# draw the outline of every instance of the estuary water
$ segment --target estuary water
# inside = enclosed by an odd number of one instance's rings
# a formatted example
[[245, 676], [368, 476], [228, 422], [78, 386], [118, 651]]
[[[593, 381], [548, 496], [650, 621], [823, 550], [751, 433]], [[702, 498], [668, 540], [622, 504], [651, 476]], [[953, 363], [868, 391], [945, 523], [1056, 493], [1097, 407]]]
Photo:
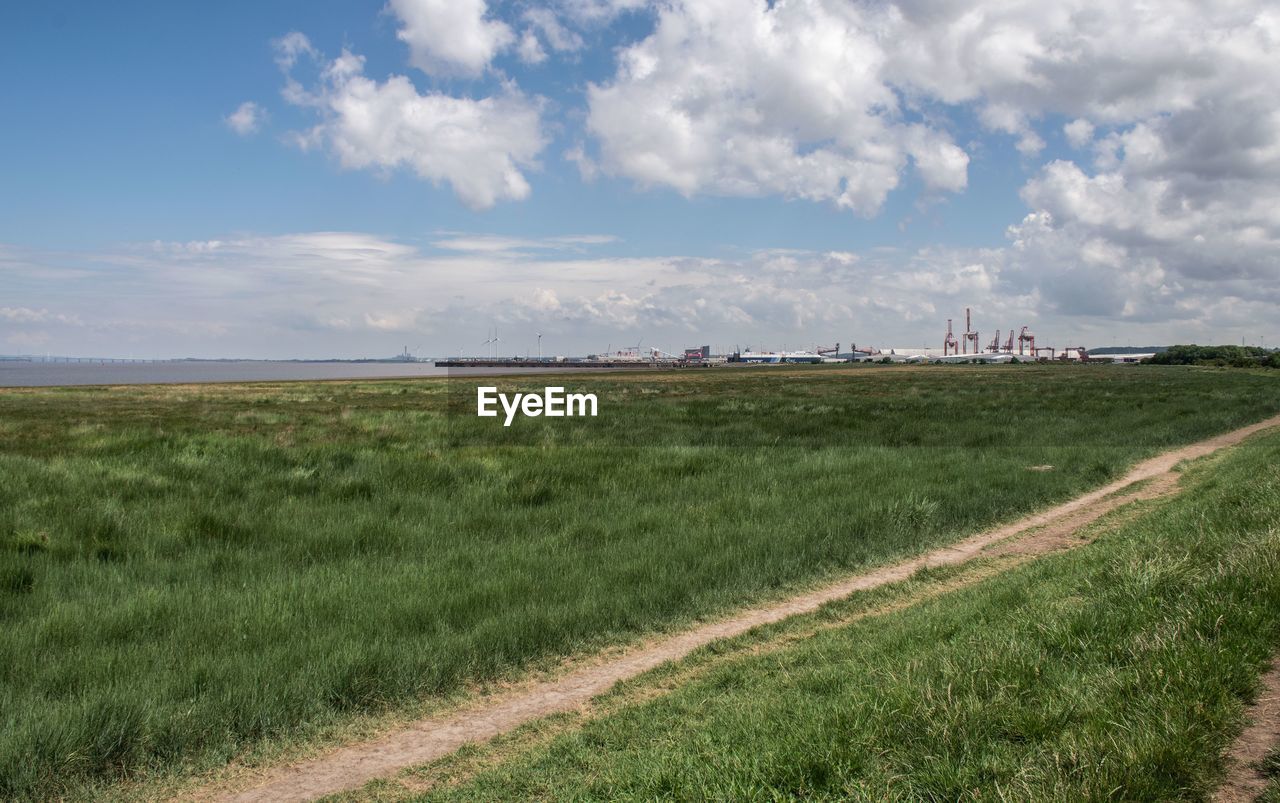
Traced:
[[550, 369], [475, 368], [457, 369], [437, 368], [431, 363], [393, 363], [258, 361], [184, 361], [145, 363], [88, 363], [34, 362], [0, 360], [0, 387], [143, 384], [166, 384], [265, 381], [367, 379], [445, 376], [469, 376], [535, 373]]

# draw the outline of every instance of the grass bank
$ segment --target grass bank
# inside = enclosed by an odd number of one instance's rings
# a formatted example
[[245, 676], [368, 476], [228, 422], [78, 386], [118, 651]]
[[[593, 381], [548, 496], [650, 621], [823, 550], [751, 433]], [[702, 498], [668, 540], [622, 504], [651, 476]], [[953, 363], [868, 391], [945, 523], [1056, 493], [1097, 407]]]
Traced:
[[[1138, 800], [1203, 800], [1222, 778], [1222, 752], [1231, 744], [1260, 673], [1280, 644], [1280, 436], [1270, 434], [1193, 469], [1185, 492], [1103, 532], [1096, 542], [895, 612], [856, 621], [771, 650], [753, 650], [745, 637], [736, 656], [691, 658], [709, 667], [664, 696], [630, 705], [524, 750], [515, 750], [465, 782], [415, 797], [422, 800], [587, 799]], [[621, 693], [644, 699], [643, 678]], [[406, 797], [386, 785], [385, 798]]]
[[1266, 788], [1259, 798], [1259, 803], [1280, 803], [1280, 745], [1269, 753], [1262, 767], [1263, 772], [1269, 780]]
[[[1280, 412], [1280, 380], [1262, 373], [1155, 367], [934, 366], [925, 368], [767, 369], [565, 377], [564, 385], [600, 394], [600, 418], [519, 420], [512, 428], [467, 413], [476, 380], [0, 390], [0, 797], [90, 796], [123, 779], [198, 771], [275, 740], [301, 741], [363, 713], [392, 711], [545, 661], [670, 627], [816, 580], [919, 551], [1102, 483], [1138, 458]], [[508, 390], [551, 384], [537, 379], [484, 381]]]

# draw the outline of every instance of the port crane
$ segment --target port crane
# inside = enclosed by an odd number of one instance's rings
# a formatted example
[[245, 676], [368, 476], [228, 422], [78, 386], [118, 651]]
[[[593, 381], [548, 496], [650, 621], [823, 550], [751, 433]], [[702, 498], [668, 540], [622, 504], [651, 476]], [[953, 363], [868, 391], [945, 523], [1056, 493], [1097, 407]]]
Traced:
[[1030, 354], [1034, 357], [1036, 351], [1034, 334], [1030, 332], [1029, 327], [1023, 326], [1018, 336], [1018, 351], [1019, 355], [1023, 355], [1029, 352], [1024, 351], [1024, 346], [1028, 346]]
[[[974, 328], [971, 307], [965, 307], [964, 332], [954, 332], [953, 319], [948, 319], [943, 348], [943, 357], [980, 357], [985, 354], [1003, 354], [1030, 357], [1035, 360], [1056, 359], [1061, 361], [1077, 359], [1084, 362], [1089, 360], [1086, 349], [1082, 346], [1070, 346], [1063, 348], [1036, 345], [1036, 337], [1029, 326], [1023, 325], [1020, 329], [1010, 328], [1002, 341], [1005, 330], [996, 329], [984, 348], [978, 331]], [[1016, 340], [1017, 352], [1013, 351]]]
[[[966, 307], [966, 330], [963, 335], [962, 346], [963, 353], [967, 354], [970, 353], [976, 354], [981, 353], [980, 338], [978, 332], [972, 329], [971, 320], [970, 308]], [[969, 350], [972, 345], [972, 351]]]

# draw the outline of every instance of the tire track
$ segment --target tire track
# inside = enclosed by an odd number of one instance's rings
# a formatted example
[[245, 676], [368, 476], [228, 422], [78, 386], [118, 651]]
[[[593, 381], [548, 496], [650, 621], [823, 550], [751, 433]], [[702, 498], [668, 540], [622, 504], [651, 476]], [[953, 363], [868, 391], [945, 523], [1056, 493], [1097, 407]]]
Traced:
[[1267, 787], [1269, 780], [1258, 768], [1259, 763], [1264, 759], [1271, 748], [1280, 745], [1280, 658], [1262, 675], [1260, 695], [1248, 712], [1249, 724], [1236, 740], [1227, 754], [1228, 768], [1227, 778], [1212, 799], [1217, 803], [1252, 803]]
[[1037, 555], [1070, 545], [1076, 532], [1124, 504], [1174, 493], [1177, 483], [1176, 465], [1233, 445], [1258, 432], [1280, 424], [1280, 415], [1263, 421], [1167, 452], [1134, 465], [1122, 478], [1062, 504], [905, 561], [868, 571], [774, 604], [748, 609], [722, 619], [630, 649], [615, 657], [584, 665], [561, 677], [538, 681], [511, 691], [483, 697], [449, 715], [427, 718], [372, 740], [340, 748], [316, 759], [268, 769], [256, 775], [209, 787], [185, 798], [253, 803], [260, 801], [305, 801], [355, 788], [408, 767], [427, 763], [452, 753], [466, 744], [485, 741], [535, 719], [581, 707], [619, 682], [680, 658], [709, 643], [742, 634], [761, 626], [812, 611], [849, 595], [905, 580], [920, 569], [961, 564], [983, 553]]

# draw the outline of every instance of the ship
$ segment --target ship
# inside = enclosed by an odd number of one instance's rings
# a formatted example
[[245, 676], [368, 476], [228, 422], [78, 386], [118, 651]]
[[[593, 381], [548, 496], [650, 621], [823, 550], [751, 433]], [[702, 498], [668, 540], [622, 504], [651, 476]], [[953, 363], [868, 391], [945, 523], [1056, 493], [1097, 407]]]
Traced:
[[747, 351], [738, 353], [734, 361], [739, 362], [757, 364], [777, 364], [782, 362], [783, 354], [772, 352], [755, 352]]
[[800, 363], [813, 364], [825, 362], [822, 355], [809, 351], [794, 351], [792, 352], [784, 352], [782, 356], [782, 362], [787, 363]]
[[814, 352], [804, 351], [778, 352], [755, 352], [748, 351], [737, 353], [735, 362], [757, 364], [810, 363], [820, 363], [824, 361], [824, 357]]

